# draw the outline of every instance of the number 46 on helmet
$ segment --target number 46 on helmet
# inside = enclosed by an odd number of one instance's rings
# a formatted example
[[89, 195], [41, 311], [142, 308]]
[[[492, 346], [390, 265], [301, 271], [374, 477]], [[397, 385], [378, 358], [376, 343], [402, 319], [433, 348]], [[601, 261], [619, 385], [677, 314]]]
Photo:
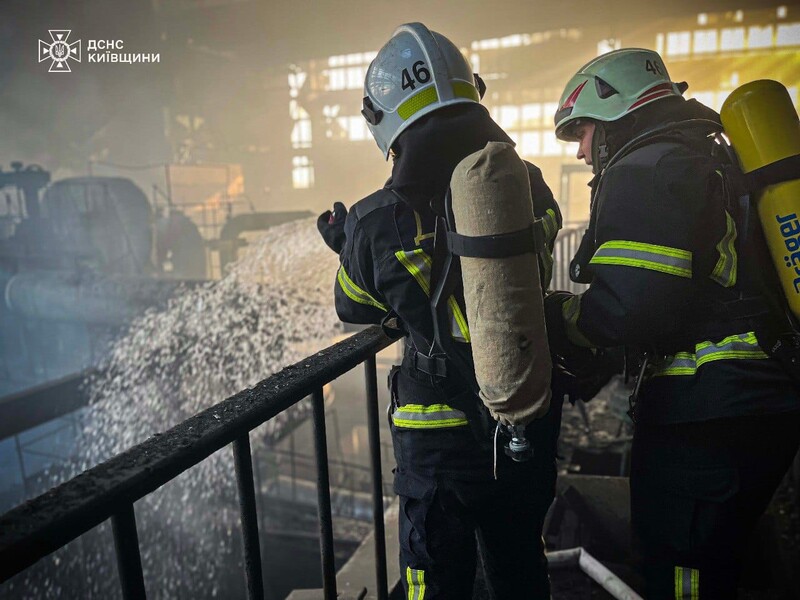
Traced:
[[420, 23], [410, 23], [399, 26], [389, 41], [378, 53], [368, 69], [365, 81], [362, 115], [366, 118], [370, 131], [387, 160], [391, 146], [399, 135], [409, 126], [422, 117], [442, 107], [460, 103], [479, 102], [485, 89], [483, 82], [472, 70], [471, 66], [457, 47], [443, 35], [429, 30], [426, 26]]

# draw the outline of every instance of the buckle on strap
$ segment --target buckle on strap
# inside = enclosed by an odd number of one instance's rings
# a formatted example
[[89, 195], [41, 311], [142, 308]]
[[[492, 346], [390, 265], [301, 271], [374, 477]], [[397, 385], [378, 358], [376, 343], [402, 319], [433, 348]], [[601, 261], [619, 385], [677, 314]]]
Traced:
[[411, 364], [417, 370], [434, 377], [443, 378], [447, 378], [447, 362], [445, 357], [441, 355], [428, 356], [417, 351], [415, 351], [412, 356]]

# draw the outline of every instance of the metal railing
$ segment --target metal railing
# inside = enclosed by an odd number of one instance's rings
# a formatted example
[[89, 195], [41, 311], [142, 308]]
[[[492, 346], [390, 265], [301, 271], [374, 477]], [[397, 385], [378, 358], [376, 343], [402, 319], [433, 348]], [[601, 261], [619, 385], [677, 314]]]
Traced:
[[378, 413], [377, 377], [375, 355], [393, 342], [379, 327], [371, 327], [292, 366], [192, 417], [162, 434], [157, 435], [0, 516], [0, 584], [104, 521], [111, 519], [120, 582], [124, 599], [145, 598], [146, 594], [133, 504], [228, 444], [232, 445], [241, 519], [248, 599], [264, 598], [264, 593], [252, 459], [249, 432], [311, 394], [312, 398], [323, 589], [325, 600], [334, 600], [337, 595], [335, 573], [323, 386], [362, 363], [365, 369], [367, 416], [372, 478], [372, 493], [376, 565], [377, 595], [382, 600], [388, 600], [388, 594]]
[[566, 223], [564, 228], [559, 233], [556, 239], [553, 255], [554, 264], [551, 288], [555, 290], [569, 291], [575, 293], [579, 293], [585, 289], [587, 285], [571, 282], [569, 274], [569, 268], [570, 262], [575, 255], [582, 239], [587, 223], [583, 222]]

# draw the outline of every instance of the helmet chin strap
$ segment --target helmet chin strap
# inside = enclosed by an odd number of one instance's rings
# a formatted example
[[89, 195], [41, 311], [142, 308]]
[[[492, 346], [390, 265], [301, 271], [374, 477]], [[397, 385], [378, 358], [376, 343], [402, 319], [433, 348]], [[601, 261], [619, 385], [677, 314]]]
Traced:
[[592, 170], [594, 174], [600, 173], [608, 163], [609, 159], [609, 151], [606, 138], [606, 131], [605, 124], [600, 121], [596, 121], [592, 141]]

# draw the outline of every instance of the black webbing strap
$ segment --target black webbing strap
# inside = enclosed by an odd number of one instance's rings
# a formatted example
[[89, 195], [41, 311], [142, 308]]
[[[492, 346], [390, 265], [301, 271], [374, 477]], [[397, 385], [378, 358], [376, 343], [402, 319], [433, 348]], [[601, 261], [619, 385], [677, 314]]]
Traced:
[[452, 231], [447, 231], [447, 244], [449, 251], [458, 256], [476, 258], [504, 258], [529, 253], [538, 253], [544, 250], [545, 244], [544, 226], [542, 219], [536, 219], [532, 225], [523, 229], [504, 234], [481, 236], [465, 236]]
[[800, 179], [800, 154], [790, 156], [745, 174], [745, 179], [748, 189], [753, 190], [760, 190], [767, 186], [796, 179]]
[[409, 367], [433, 377], [438, 378], [446, 378], [450, 375], [447, 368], [447, 360], [445, 355], [440, 355], [428, 356], [414, 349], [405, 353], [403, 363]]

